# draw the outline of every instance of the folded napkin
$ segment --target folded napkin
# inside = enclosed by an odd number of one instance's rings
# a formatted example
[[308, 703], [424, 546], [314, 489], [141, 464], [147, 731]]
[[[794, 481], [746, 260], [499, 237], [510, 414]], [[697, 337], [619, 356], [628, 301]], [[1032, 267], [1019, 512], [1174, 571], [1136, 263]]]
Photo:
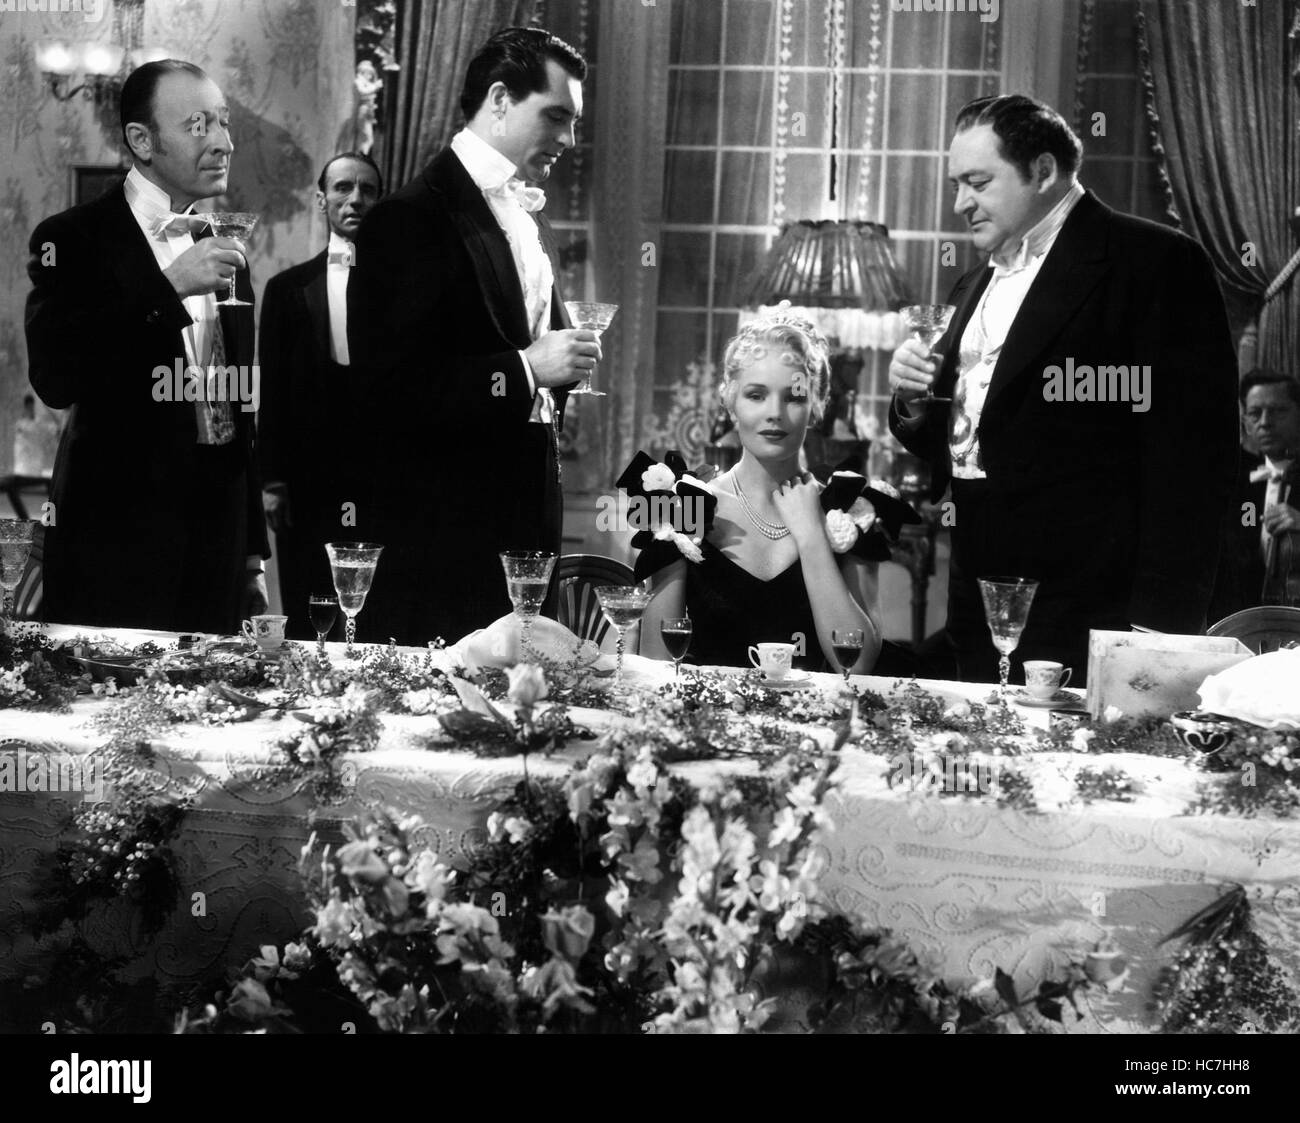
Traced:
[[[484, 667], [506, 668], [520, 662], [520, 623], [517, 617], [512, 613], [500, 618], [487, 627], [470, 633], [448, 649], [453, 658], [468, 670], [475, 671]], [[610, 670], [614, 665], [614, 657], [602, 654], [593, 642], [580, 639], [564, 626], [553, 620], [539, 616], [534, 623], [531, 635], [532, 648], [549, 659], [562, 662], [577, 658], [580, 665], [598, 672]]]
[[1251, 658], [1206, 678], [1199, 692], [1202, 710], [1249, 722], [1270, 729], [1288, 728], [1300, 729], [1300, 649], [1283, 649]]

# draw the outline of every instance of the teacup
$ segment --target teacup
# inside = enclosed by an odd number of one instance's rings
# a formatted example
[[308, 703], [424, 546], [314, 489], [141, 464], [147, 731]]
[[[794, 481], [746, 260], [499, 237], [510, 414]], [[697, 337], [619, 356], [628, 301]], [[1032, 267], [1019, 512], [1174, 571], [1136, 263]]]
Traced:
[[751, 664], [759, 668], [769, 680], [780, 680], [785, 678], [790, 674], [796, 645], [789, 643], [769, 642], [749, 647], [748, 653]]
[[1026, 688], [1032, 698], [1045, 701], [1054, 697], [1070, 680], [1072, 669], [1058, 662], [1042, 660], [1033, 660], [1024, 662]]
[[276, 651], [283, 645], [288, 616], [264, 614], [253, 616], [249, 619], [243, 621], [242, 630], [245, 637], [254, 641], [262, 651]]

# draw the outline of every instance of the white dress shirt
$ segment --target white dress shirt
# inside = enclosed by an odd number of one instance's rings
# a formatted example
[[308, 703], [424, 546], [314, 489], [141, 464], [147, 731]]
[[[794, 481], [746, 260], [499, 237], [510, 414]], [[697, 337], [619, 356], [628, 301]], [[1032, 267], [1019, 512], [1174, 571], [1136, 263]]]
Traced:
[[[463, 128], [452, 139], [451, 148], [485, 198], [509, 243], [524, 296], [526, 314], [532, 339], [536, 340], [549, 331], [550, 309], [554, 284], [551, 262], [542, 245], [537, 224], [512, 195], [502, 190], [512, 180], [518, 180], [515, 164], [467, 128]], [[530, 420], [550, 423], [554, 415], [554, 406], [549, 389], [537, 387], [531, 367], [521, 350], [520, 355], [528, 382], [535, 395], [534, 411]]]
[[[1273, 461], [1265, 455], [1263, 468], [1269, 472], [1265, 495], [1264, 510], [1267, 511], [1269, 507], [1283, 502], [1282, 495], [1283, 480], [1291, 465], [1291, 460]], [[1261, 553], [1267, 558], [1269, 543], [1273, 536], [1268, 530], [1261, 517]], [[1293, 496], [1288, 496], [1288, 503]]]
[[1055, 208], [1027, 233], [1015, 249], [995, 256], [989, 263], [994, 272], [960, 340], [957, 381], [951, 410], [950, 447], [954, 478], [969, 480], [985, 478], [978, 440], [978, 426], [991, 381], [1004, 343], [1027, 295], [1068, 216], [1086, 192], [1077, 180]]
[[[207, 372], [205, 383], [209, 400], [196, 402], [197, 443], [212, 445], [227, 444], [233, 439], [234, 429], [229, 402], [213, 401], [216, 385], [211, 365], [218, 360], [225, 366], [224, 356], [213, 352], [219, 325], [216, 294], [210, 293], [183, 297], [182, 302], [193, 323], [182, 330], [186, 366]], [[166, 230], [155, 234], [156, 225], [176, 216], [167, 192], [146, 179], [134, 165], [127, 174], [124, 184], [125, 198], [151, 249], [160, 269], [165, 270], [183, 253], [195, 245], [192, 232]], [[181, 214], [195, 213], [191, 203]]]
[[351, 267], [355, 264], [356, 249], [354, 243], [331, 230], [327, 253], [326, 279], [327, 283], [330, 357], [342, 366], [350, 365], [347, 334], [347, 290]]

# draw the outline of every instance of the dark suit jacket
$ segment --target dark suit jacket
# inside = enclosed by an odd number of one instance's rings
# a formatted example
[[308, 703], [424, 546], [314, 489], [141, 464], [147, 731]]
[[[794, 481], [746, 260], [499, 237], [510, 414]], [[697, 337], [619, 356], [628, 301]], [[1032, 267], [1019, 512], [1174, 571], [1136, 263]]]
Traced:
[[[349, 345], [352, 361], [365, 369], [375, 446], [383, 451], [373, 462], [371, 497], [387, 549], [376, 574], [374, 604], [381, 604], [399, 582], [418, 585], [417, 595], [370, 624], [417, 643], [442, 634], [449, 642], [511, 610], [497, 552], [514, 548], [559, 550], [562, 509], [555, 433], [528, 420], [534, 403], [519, 353], [531, 344], [522, 291], [508, 242], [489, 206], [454, 152], [444, 149], [413, 181], [378, 203], [364, 219], [357, 236], [357, 261], [349, 289]], [[560, 267], [550, 226], [540, 212], [534, 215], [555, 274], [551, 327], [569, 326], [559, 290]], [[554, 392], [561, 423], [566, 394], [562, 388]]]
[[262, 481], [286, 483], [293, 526], [277, 535], [277, 558], [284, 611], [290, 618], [290, 634], [303, 639], [314, 635], [307, 625], [306, 598], [314, 592], [329, 592], [332, 586], [324, 542], [362, 539], [365, 532], [342, 505], [362, 503], [354, 465], [362, 450], [354, 419], [363, 387], [353, 366], [341, 366], [331, 358], [326, 250], [309, 260], [285, 270], [270, 279], [263, 294], [259, 338], [259, 363], [261, 371], [261, 407], [258, 417], [258, 447]]
[[[1244, 457], [1241, 466], [1224, 536], [1224, 543], [1209, 613], [1209, 622], [1213, 623], [1243, 609], [1286, 599], [1279, 583], [1271, 586], [1268, 597], [1264, 596], [1265, 569], [1261, 530], [1267, 494], [1267, 481], [1250, 482], [1250, 473], [1264, 464], [1263, 457]], [[1293, 463], [1287, 478], [1292, 487], [1290, 506], [1300, 505], [1300, 463]], [[1292, 541], [1300, 546], [1300, 539], [1292, 534]]]
[[[1070, 585], [1085, 568], [1087, 587], [1064, 595], [1067, 628], [1086, 629], [1092, 620], [1116, 619], [1169, 632], [1202, 632], [1219, 550], [1219, 534], [1232, 493], [1237, 463], [1236, 364], [1222, 298], [1209, 258], [1196, 242], [1163, 226], [1112, 211], [1088, 192], [1068, 217], [1014, 321], [993, 376], [977, 429], [996, 523], [988, 532], [997, 541], [1016, 543], [1003, 552], [1020, 575], [1040, 578], [1040, 599]], [[1128, 402], [1065, 402], [1045, 400], [1045, 368], [1077, 364], [1151, 365], [1149, 411], [1135, 413]], [[949, 406], [931, 405], [919, 430], [902, 425], [894, 399], [890, 413], [891, 430], [909, 450], [929, 460], [933, 474], [932, 496], [938, 500], [950, 481]], [[959, 309], [938, 349], [944, 356], [934, 393], [953, 396], [961, 337], [992, 272], [983, 266], [961, 278], [948, 301]]]
[[[176, 603], [183, 583], [189, 523], [209, 502], [225, 552], [221, 584], [211, 592], [226, 625], [235, 627], [248, 554], [267, 554], [258, 477], [253, 457], [254, 415], [234, 405], [236, 432], [227, 492], [219, 499], [194, 493], [193, 472], [196, 444], [195, 402], [155, 400], [155, 370], [186, 362], [181, 329], [191, 322], [184, 305], [163, 274], [120, 189], [44, 220], [31, 235], [29, 273], [34, 287], [27, 300], [26, 327], [30, 381], [47, 406], [70, 409], [51, 482], [55, 521], [47, 530], [44, 578], [47, 619], [78, 623], [176, 629], [199, 627], [194, 620], [177, 618]], [[252, 367], [254, 351], [253, 307], [220, 307], [227, 364]], [[240, 298], [252, 300], [247, 271], [239, 272]]]

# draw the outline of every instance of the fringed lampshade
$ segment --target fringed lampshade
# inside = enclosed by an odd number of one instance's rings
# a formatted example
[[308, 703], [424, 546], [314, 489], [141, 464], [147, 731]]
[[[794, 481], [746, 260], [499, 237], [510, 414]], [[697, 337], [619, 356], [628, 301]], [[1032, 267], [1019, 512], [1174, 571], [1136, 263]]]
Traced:
[[[784, 226], [753, 283], [743, 297], [743, 305], [759, 314], [785, 300], [818, 326], [824, 335], [837, 337], [841, 347], [894, 349], [905, 335], [896, 309], [910, 301], [884, 225], [863, 221], [800, 221]], [[742, 322], [753, 317], [742, 314]]]

